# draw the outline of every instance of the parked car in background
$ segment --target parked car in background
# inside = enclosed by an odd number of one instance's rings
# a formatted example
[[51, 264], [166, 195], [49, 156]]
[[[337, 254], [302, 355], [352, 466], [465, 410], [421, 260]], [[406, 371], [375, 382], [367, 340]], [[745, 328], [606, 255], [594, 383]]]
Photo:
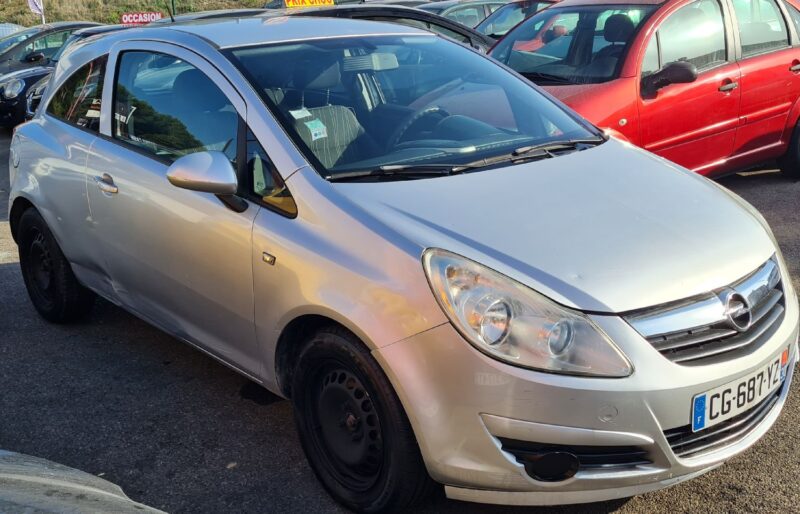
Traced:
[[225, 9], [201, 11], [192, 12], [174, 15], [173, 17], [167, 16], [148, 24], [149, 25], [159, 25], [175, 23], [187, 22], [195, 20], [204, 20], [234, 17], [242, 17], [254, 15], [262, 13], [265, 9], [253, 8], [243, 8], [239, 9]]
[[59, 50], [74, 31], [86, 27], [100, 25], [92, 22], [57, 22], [38, 26], [7, 36], [8, 41], [0, 40], [0, 80], [5, 74], [24, 68], [45, 65]]
[[43, 77], [29, 87], [26, 96], [26, 112], [25, 117], [26, 121], [32, 119], [42, 99], [51, 78], [51, 74]]
[[23, 26], [11, 23], [0, 23], [0, 39], [1, 39], [9, 35], [24, 29]]
[[[30, 109], [37, 107], [32, 102], [29, 104], [28, 92], [42, 81], [48, 79], [60, 57], [72, 44], [90, 37], [126, 28], [122, 25], [100, 25], [79, 29], [72, 33], [64, 44], [44, 66], [37, 66], [16, 71], [0, 77], [0, 127], [12, 127], [24, 121]], [[30, 98], [36, 96], [40, 97], [40, 93], [33, 93]]]
[[782, 169], [800, 178], [800, 131], [797, 127], [800, 114], [800, 11], [794, 0], [670, 0], [662, 3], [627, 0], [568, 0], [529, 18], [506, 35], [491, 52], [492, 56], [545, 88], [595, 124], [628, 141], [704, 175], [715, 176], [748, 168], [777, 158]]
[[515, 0], [499, 7], [474, 28], [479, 32], [488, 36], [495, 40], [499, 39], [515, 26], [523, 20], [533, 14], [556, 3], [559, 0]]
[[494, 11], [506, 3], [508, 0], [444, 0], [423, 4], [417, 8], [448, 18], [471, 28], [476, 26]]
[[98, 294], [205, 352], [293, 403], [300, 442], [316, 475], [333, 497], [351, 510], [408, 512], [439, 481], [452, 499], [521, 505], [592, 502], [657, 490], [708, 472], [756, 443], [775, 422], [787, 400], [797, 359], [798, 302], [786, 264], [764, 217], [726, 189], [600, 131], [496, 61], [440, 35], [397, 24], [282, 15], [167, 25], [105, 35], [64, 55], [34, 119], [16, 128], [10, 147], [9, 227], [18, 247], [22, 276], [34, 308], [51, 323], [81, 319]]
[[[279, 11], [279, 15], [328, 17], [332, 17], [391, 22], [427, 30], [447, 37], [477, 49], [485, 53], [495, 43], [492, 39], [472, 29], [452, 20], [424, 10], [394, 5], [386, 5], [376, 2], [370, 2], [362, 4], [348, 5]], [[268, 16], [276, 15], [271, 10]]]

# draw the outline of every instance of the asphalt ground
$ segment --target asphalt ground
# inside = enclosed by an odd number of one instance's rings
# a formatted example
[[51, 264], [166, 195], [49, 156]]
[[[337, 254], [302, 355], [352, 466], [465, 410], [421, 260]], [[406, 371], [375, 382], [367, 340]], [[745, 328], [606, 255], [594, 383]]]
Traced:
[[[305, 460], [297, 438], [289, 402], [279, 399], [208, 357], [108, 303], [100, 302], [86, 323], [67, 326], [51, 325], [39, 318], [28, 299], [19, 270], [16, 248], [10, 236], [7, 218], [9, 132], [0, 132], [0, 448], [48, 459], [101, 476], [121, 486], [132, 499], [169, 512], [213, 513], [234, 512], [342, 512], [317, 482]], [[650, 513], [715, 512], [800, 512], [800, 431], [800, 396], [796, 384], [784, 411], [774, 428], [755, 446], [722, 467], [692, 481], [668, 489], [620, 501], [560, 508], [504, 508], [449, 501], [441, 493], [416, 512], [491, 513], [595, 512]], [[770, 170], [727, 177], [722, 183], [754, 204], [770, 222], [793, 273], [795, 288], [800, 288], [800, 185]]]

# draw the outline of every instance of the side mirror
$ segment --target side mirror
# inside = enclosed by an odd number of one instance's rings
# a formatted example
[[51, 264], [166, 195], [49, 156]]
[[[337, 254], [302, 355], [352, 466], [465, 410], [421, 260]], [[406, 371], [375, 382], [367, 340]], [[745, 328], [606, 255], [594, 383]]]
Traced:
[[671, 84], [682, 83], [689, 83], [694, 82], [697, 78], [697, 71], [696, 67], [693, 63], [686, 61], [677, 61], [666, 64], [661, 70], [642, 78], [642, 90], [647, 93], [651, 94], [655, 94], [658, 90]]
[[45, 57], [44, 53], [40, 52], [31, 52], [24, 58], [25, 62], [34, 63], [32, 62], [37, 62], [41, 61], [45, 59]]
[[184, 189], [214, 194], [227, 206], [237, 212], [243, 212], [247, 207], [247, 202], [235, 195], [238, 188], [237, 174], [227, 156], [219, 151], [204, 151], [186, 155], [174, 161], [168, 169], [166, 175], [167, 179], [172, 185]]

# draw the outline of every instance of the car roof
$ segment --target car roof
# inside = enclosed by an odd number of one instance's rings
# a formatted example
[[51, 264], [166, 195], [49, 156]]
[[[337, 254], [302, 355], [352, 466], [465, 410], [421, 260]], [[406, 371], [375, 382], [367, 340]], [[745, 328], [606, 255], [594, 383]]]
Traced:
[[375, 12], [399, 14], [422, 14], [426, 16], [438, 16], [433, 13], [413, 7], [388, 3], [369, 2], [367, 3], [339, 4], [331, 6], [319, 6], [303, 8], [289, 8], [268, 10], [260, 16], [266, 17], [278, 15], [286, 16], [320, 15], [326, 12], [336, 13], [337, 12], [359, 12], [364, 13]]
[[72, 27], [75, 26], [100, 26], [100, 24], [95, 22], [85, 21], [63, 21], [59, 22], [52, 22], [36, 26], [41, 28], [41, 30], [52, 30]]
[[264, 8], [241, 8], [239, 9], [225, 9], [200, 11], [175, 15], [171, 17], [168, 15], [151, 23], [150, 25], [157, 25], [190, 21], [204, 19], [210, 19], [232, 17], [241, 17], [264, 13]]
[[582, 5], [659, 5], [664, 3], [668, 0], [561, 0], [555, 7], [559, 8], [564, 7]]
[[171, 30], [195, 35], [208, 41], [220, 48], [225, 48], [317, 39], [380, 35], [429, 35], [429, 32], [398, 24], [341, 18], [334, 18], [303, 16], [274, 16], [268, 15], [239, 18], [222, 18], [207, 20], [202, 19], [141, 29], [140, 34], [157, 30]]
[[130, 28], [130, 25], [125, 25], [118, 24], [114, 25], [104, 25], [92, 26], [84, 28], [77, 30], [74, 34], [84, 37], [88, 37], [94, 35]]
[[420, 9], [444, 9], [459, 5], [497, 3], [507, 3], [502, 0], [441, 0], [424, 4], [417, 7]]

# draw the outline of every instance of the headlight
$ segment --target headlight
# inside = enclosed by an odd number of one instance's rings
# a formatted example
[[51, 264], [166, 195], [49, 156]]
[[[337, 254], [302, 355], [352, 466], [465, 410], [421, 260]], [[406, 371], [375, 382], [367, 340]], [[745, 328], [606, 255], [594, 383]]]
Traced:
[[543, 371], [567, 374], [609, 377], [624, 377], [632, 374], [632, 367], [628, 360], [601, 330], [584, 314], [564, 308], [525, 286], [493, 270], [458, 255], [440, 249], [428, 249], [423, 256], [424, 269], [436, 298], [452, 323], [467, 340], [479, 350], [497, 359], [519, 366]]
[[24, 89], [25, 83], [22, 79], [13, 79], [0, 85], [3, 91], [3, 96], [7, 99], [11, 99], [16, 98], [23, 89]]

